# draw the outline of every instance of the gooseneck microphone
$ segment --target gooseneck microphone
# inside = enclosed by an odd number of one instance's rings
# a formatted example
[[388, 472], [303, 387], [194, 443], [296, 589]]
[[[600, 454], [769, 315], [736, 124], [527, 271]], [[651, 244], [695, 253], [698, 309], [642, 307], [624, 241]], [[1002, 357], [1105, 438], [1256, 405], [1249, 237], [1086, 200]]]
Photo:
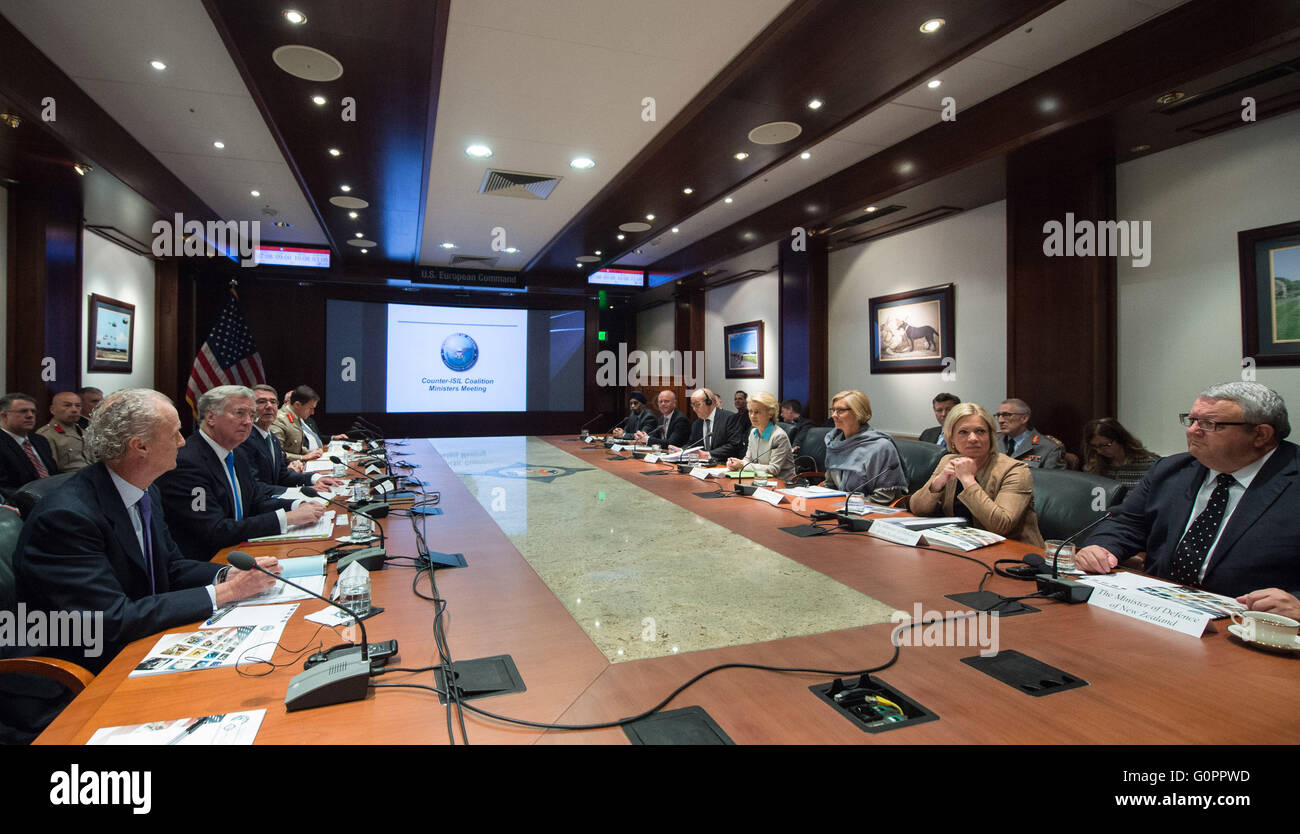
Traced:
[[1057, 546], [1052, 559], [1052, 570], [1050, 574], [1043, 573], [1036, 576], [1039, 593], [1047, 597], [1059, 599], [1071, 603], [1087, 602], [1091, 594], [1093, 587], [1068, 579], [1059, 578], [1059, 553], [1065, 546], [1097, 525], [1113, 516], [1113, 511], [1106, 511], [1103, 515], [1068, 537]]
[[605, 412], [601, 411], [591, 420], [585, 423], [580, 427], [579, 434], [580, 436], [584, 434], [588, 426], [605, 416]]
[[[385, 533], [376, 516], [382, 517], [387, 515], [388, 505], [381, 502], [376, 502], [355, 507], [341, 502], [334, 498], [322, 495], [313, 487], [305, 486], [300, 488], [301, 493], [310, 498], [318, 498], [345, 510], [356, 513], [371, 520], [379, 532], [379, 547], [383, 548], [385, 544]], [[383, 510], [382, 515], [375, 511], [380, 508]]]
[[238, 569], [260, 571], [303, 592], [347, 613], [361, 629], [360, 652], [335, 653], [331, 658], [293, 677], [285, 697], [286, 710], [291, 711], [365, 699], [371, 672], [366, 631], [362, 619], [345, 607], [327, 598], [261, 567], [251, 555], [241, 551], [232, 551], [228, 557], [229, 564]]

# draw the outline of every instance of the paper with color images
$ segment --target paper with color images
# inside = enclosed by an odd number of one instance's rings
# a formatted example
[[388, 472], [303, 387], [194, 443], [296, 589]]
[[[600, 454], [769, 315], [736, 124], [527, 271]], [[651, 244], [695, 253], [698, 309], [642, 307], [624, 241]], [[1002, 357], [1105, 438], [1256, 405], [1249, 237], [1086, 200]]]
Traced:
[[284, 629], [284, 622], [275, 625], [251, 626], [212, 629], [194, 632], [163, 635], [147, 655], [128, 676], [133, 677], [224, 667], [270, 660]]
[[88, 741], [86, 745], [186, 746], [252, 745], [266, 713], [265, 708], [247, 711], [105, 728], [98, 729]]

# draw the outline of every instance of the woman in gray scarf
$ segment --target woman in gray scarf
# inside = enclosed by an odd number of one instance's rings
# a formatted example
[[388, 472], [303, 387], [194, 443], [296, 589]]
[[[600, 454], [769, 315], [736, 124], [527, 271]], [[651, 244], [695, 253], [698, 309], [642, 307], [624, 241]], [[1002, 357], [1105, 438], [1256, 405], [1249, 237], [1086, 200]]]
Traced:
[[844, 390], [832, 397], [832, 414], [836, 428], [826, 437], [826, 486], [851, 492], [865, 490], [870, 501], [886, 503], [907, 493], [907, 482], [898, 452], [892, 440], [887, 434], [871, 430], [868, 424], [872, 414], [869, 399], [859, 390]]

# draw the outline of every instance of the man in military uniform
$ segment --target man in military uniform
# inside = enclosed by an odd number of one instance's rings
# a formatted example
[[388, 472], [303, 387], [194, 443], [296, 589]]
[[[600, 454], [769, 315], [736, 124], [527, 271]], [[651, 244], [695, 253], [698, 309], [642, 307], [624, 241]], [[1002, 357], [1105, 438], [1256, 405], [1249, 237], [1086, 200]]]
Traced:
[[1035, 468], [1060, 469], [1065, 467], [1063, 458], [1064, 448], [1062, 443], [1049, 435], [1039, 433], [1030, 426], [1031, 409], [1023, 400], [1012, 398], [1001, 403], [995, 416], [999, 427], [998, 450]]
[[83, 446], [82, 428], [80, 424], [81, 410], [81, 398], [75, 391], [57, 393], [51, 401], [51, 421], [35, 431], [49, 442], [60, 472], [72, 472], [89, 465], [90, 461], [86, 458]]

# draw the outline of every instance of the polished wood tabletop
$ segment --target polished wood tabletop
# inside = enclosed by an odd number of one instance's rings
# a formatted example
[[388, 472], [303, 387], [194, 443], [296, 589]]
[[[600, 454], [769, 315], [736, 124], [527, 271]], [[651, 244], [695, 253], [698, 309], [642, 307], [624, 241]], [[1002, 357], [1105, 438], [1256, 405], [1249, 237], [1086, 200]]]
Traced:
[[[1039, 698], [1026, 695], [964, 664], [978, 646], [905, 645], [878, 678], [938, 715], [939, 720], [877, 734], [864, 733], [808, 690], [834, 675], [731, 668], [714, 673], [679, 694], [666, 708], [701, 706], [734, 742], [742, 744], [890, 744], [1295, 743], [1300, 740], [1300, 718], [1290, 690], [1300, 659], [1247, 648], [1228, 636], [1222, 620], [1196, 639], [1086, 605], [1031, 599], [1038, 612], [999, 619], [998, 643], [1087, 681], [1089, 685]], [[412, 441], [406, 448], [428, 490], [440, 490], [443, 515], [429, 517], [425, 530], [431, 550], [465, 553], [469, 567], [437, 571], [438, 588], [448, 605], [447, 638], [455, 661], [508, 653], [520, 672], [527, 691], [472, 702], [495, 713], [541, 723], [606, 723], [648, 709], [697, 673], [721, 663], [743, 663], [849, 672], [884, 665], [894, 656], [890, 623], [611, 664], [523, 557], [484, 507], [427, 441]], [[271, 674], [262, 666], [127, 678], [130, 671], [158, 640], [154, 636], [127, 646], [38, 740], [38, 744], [84, 743], [97, 728], [261, 708], [268, 710], [256, 740], [260, 744], [446, 744], [447, 708], [425, 689], [373, 689], [363, 701], [288, 713], [283, 695], [305, 656], [278, 649]], [[685, 475], [643, 476], [651, 466], [637, 459], [611, 460], [608, 451], [564, 436], [544, 439], [589, 467], [598, 467], [876, 600], [910, 614], [969, 610], [945, 596], [978, 589], [986, 568], [952, 554], [903, 546], [848, 531], [801, 539], [779, 528], [808, 523], [789, 509], [740, 496], [706, 500], [697, 494], [716, 487]], [[398, 667], [436, 665], [432, 603], [413, 594], [414, 569], [395, 564], [373, 575], [373, 603], [386, 611], [366, 621], [370, 641], [399, 640]], [[517, 726], [465, 712], [470, 743], [627, 744], [622, 729], [548, 730]], [[324, 603], [306, 601], [287, 626], [280, 645], [294, 649], [340, 642], [338, 636], [302, 619]], [[414, 534], [408, 520], [393, 517], [383, 521], [390, 555], [414, 556]], [[982, 562], [1023, 556], [1029, 546], [1007, 541], [967, 555]], [[983, 586], [1007, 597], [1030, 594], [1034, 584], [993, 576]], [[254, 554], [297, 555], [322, 548], [301, 544], [244, 548]], [[432, 673], [392, 672], [374, 682], [433, 684]]]

